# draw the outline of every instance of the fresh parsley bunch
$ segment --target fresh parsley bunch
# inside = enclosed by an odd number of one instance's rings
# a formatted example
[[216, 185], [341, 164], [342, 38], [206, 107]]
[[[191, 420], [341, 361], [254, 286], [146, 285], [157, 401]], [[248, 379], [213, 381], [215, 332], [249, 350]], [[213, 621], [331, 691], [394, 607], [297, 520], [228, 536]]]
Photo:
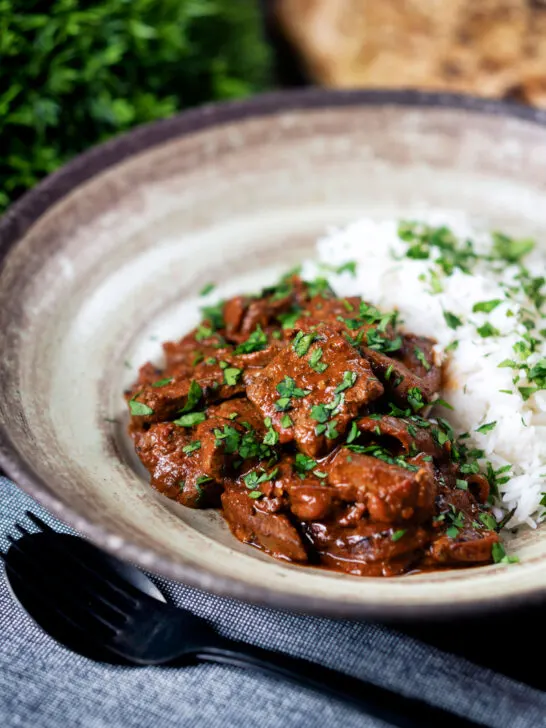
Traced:
[[267, 51], [260, 34], [259, 10], [251, 0], [0, 0], [0, 204], [0, 212], [19, 195], [72, 156], [98, 142], [138, 124], [169, 116], [181, 109], [207, 101], [248, 95], [267, 86]]

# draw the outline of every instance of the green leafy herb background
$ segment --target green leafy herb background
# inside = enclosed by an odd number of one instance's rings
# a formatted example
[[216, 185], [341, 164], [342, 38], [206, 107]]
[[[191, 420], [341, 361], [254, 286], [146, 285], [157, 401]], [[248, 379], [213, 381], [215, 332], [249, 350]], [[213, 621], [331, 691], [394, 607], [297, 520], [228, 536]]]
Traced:
[[94, 144], [138, 124], [169, 116], [181, 109], [208, 101], [244, 96], [266, 88], [268, 60], [266, 47], [262, 39], [258, 7], [252, 0], [98, 0], [0, 0], [0, 212], [22, 193], [71, 157]]

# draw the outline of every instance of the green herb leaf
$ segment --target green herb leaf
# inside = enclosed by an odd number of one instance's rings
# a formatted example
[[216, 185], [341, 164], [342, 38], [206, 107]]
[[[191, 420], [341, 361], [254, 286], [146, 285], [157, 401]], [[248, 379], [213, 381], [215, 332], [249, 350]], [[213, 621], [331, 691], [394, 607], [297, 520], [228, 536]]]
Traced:
[[517, 263], [527, 254], [533, 250], [535, 246], [535, 242], [529, 239], [518, 240], [511, 238], [504, 234], [495, 231], [492, 235], [494, 253], [500, 258], [510, 263]]
[[417, 412], [425, 406], [425, 402], [423, 398], [423, 394], [421, 390], [417, 387], [413, 387], [408, 390], [407, 396], [408, 402], [413, 411]]
[[182, 448], [182, 452], [185, 454], [190, 454], [200, 449], [201, 447], [201, 442], [199, 441], [194, 441], [187, 445]]
[[485, 423], [477, 428], [476, 428], [475, 432], [482, 434], [486, 434], [492, 431], [496, 427], [497, 423], [496, 421], [491, 421], [493, 422]]
[[321, 361], [323, 354], [323, 349], [319, 347], [316, 347], [309, 358], [309, 364], [317, 373], [322, 373], [328, 368], [327, 364]]
[[233, 367], [229, 367], [224, 369], [224, 381], [226, 385], [231, 386], [235, 386], [237, 383], [241, 375], [243, 370], [239, 368]]
[[337, 420], [332, 420], [328, 422], [325, 433], [327, 439], [335, 439], [339, 437], [339, 433], [336, 428], [337, 424]]
[[356, 383], [357, 377], [356, 372], [347, 370], [343, 375], [343, 381], [338, 385], [334, 391], [335, 394], [338, 394], [347, 389], [352, 387]]
[[348, 434], [346, 440], [347, 444], [351, 443], [358, 437], [359, 433], [359, 429], [356, 423], [357, 422], [353, 420]]
[[315, 405], [311, 408], [310, 417], [314, 420], [320, 423], [324, 423], [328, 421], [331, 415], [331, 411], [323, 404], [318, 404], [320, 405]]
[[198, 294], [201, 296], [205, 296], [212, 292], [215, 288], [216, 284], [210, 282], [206, 284], [205, 284]]
[[407, 529], [401, 529], [394, 531], [391, 536], [391, 541], [395, 542], [399, 540], [407, 533]]
[[468, 483], [466, 480], [460, 479], [456, 479], [456, 488], [461, 489], [459, 490], [467, 491], [468, 489]]
[[448, 311], [443, 311], [443, 315], [446, 322], [449, 327], [454, 330], [463, 325], [462, 319], [454, 314]]
[[183, 415], [174, 421], [174, 424], [178, 426], [185, 427], [191, 427], [200, 423], [206, 420], [206, 416], [204, 412], [193, 412]]
[[283, 415], [280, 422], [281, 422], [281, 426], [284, 428], [288, 428], [294, 425], [289, 415], [285, 414], [286, 415]]
[[199, 476], [196, 480], [196, 486], [199, 486], [205, 483], [213, 481], [213, 478], [207, 475], [201, 475], [203, 476]]
[[160, 388], [165, 386], [173, 381], [173, 377], [167, 377], [169, 378], [165, 378], [155, 381], [151, 386], [155, 388]]
[[259, 324], [256, 328], [249, 336], [248, 339], [237, 346], [234, 353], [239, 354], [251, 353], [263, 350], [267, 347], [268, 343], [267, 336]]
[[481, 326], [477, 328], [477, 333], [483, 338], [495, 336], [500, 336], [500, 331], [496, 328], [492, 326], [488, 321]]
[[479, 520], [490, 530], [495, 531], [497, 527], [497, 522], [495, 518], [489, 513], [484, 512], [479, 514]]
[[451, 526], [446, 530], [446, 534], [449, 538], [453, 539], [457, 537], [459, 533], [459, 529], [455, 526]]
[[431, 370], [431, 366], [430, 364], [427, 360], [424, 353], [420, 348], [416, 347], [414, 349], [414, 354], [417, 359], [422, 365], [425, 369], [427, 371]]
[[279, 440], [279, 435], [273, 427], [270, 425], [263, 439], [263, 443], [267, 445], [273, 446], [277, 444]]
[[300, 318], [301, 314], [301, 308], [296, 308], [290, 312], [282, 313], [278, 314], [278, 318], [282, 325], [282, 329], [291, 329], [295, 327], [296, 321]]
[[147, 405], [143, 403], [136, 401], [135, 399], [140, 393], [139, 391], [129, 402], [129, 406], [131, 415], [138, 416], [143, 416], [152, 415], [155, 411]]
[[315, 333], [305, 333], [299, 330], [292, 344], [293, 349], [298, 357], [301, 358], [308, 352], [311, 345], [318, 337]]
[[336, 268], [335, 271], [338, 275], [339, 274], [346, 272], [350, 273], [353, 277], [356, 277], [356, 271], [357, 265], [356, 261], [349, 261]]
[[196, 380], [191, 380], [190, 385], [188, 392], [186, 403], [181, 411], [182, 414], [193, 410], [200, 400], [203, 393], [201, 387]]
[[317, 466], [317, 462], [312, 458], [308, 456], [303, 453], [297, 453], [295, 458], [295, 462], [294, 466], [297, 473], [301, 475], [304, 475], [311, 470], [312, 470]]
[[472, 310], [474, 313], [479, 312], [489, 313], [489, 312], [493, 311], [496, 307], [502, 303], [502, 299], [493, 299], [493, 300], [478, 302], [473, 306]]
[[527, 401], [531, 396], [537, 392], [539, 388], [537, 387], [527, 387], [521, 386], [523, 387], [518, 387], [518, 389], [524, 401]]

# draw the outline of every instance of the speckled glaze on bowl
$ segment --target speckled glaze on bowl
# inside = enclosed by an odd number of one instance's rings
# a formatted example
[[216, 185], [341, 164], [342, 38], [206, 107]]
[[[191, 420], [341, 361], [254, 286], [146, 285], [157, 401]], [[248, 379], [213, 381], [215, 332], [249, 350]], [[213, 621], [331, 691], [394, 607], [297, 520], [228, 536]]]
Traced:
[[546, 115], [530, 110], [466, 98], [410, 92], [332, 92], [313, 90], [262, 97], [239, 103], [202, 108], [131, 132], [78, 158], [30, 192], [0, 221], [0, 464], [13, 479], [49, 509], [105, 549], [159, 573], [214, 592], [280, 607], [344, 616], [418, 617], [505, 606], [546, 595], [546, 529], [522, 532], [511, 545], [523, 558], [520, 566], [497, 566], [384, 579], [358, 578], [278, 562], [234, 540], [218, 513], [183, 509], [152, 492], [125, 435], [126, 414], [120, 392], [146, 357], [160, 357], [160, 339], [182, 335], [195, 321], [193, 298], [205, 282], [217, 280], [224, 295], [253, 288], [312, 251], [313, 241], [326, 227], [362, 216], [405, 216], [429, 209], [464, 211], [480, 225], [546, 238]]

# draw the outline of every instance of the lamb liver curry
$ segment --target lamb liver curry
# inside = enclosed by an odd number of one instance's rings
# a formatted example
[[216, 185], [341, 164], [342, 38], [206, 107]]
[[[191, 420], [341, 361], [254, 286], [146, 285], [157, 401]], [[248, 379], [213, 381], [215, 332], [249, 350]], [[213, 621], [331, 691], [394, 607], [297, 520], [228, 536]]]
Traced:
[[235, 537], [277, 558], [299, 563], [323, 566], [356, 575], [391, 576], [409, 571], [489, 563], [498, 537], [489, 508], [489, 484], [467, 447], [442, 416], [427, 416], [442, 387], [442, 370], [435, 362], [434, 341], [401, 330], [396, 313], [383, 313], [359, 298], [337, 298], [322, 278], [307, 283], [290, 273], [275, 286], [256, 296], [239, 296], [203, 310], [203, 322], [179, 341], [164, 343], [165, 367], [144, 364], [134, 385], [126, 395], [131, 414], [130, 432], [139, 458], [150, 473], [152, 487], [190, 508], [220, 508]]

